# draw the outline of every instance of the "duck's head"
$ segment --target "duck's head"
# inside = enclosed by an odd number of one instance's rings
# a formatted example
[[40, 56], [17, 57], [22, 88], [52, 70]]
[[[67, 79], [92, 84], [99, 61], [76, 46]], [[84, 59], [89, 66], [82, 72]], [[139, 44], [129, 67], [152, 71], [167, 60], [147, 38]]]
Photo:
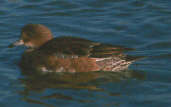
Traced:
[[44, 44], [45, 43], [53, 38], [51, 31], [45, 26], [40, 24], [28, 24], [26, 25], [22, 28], [21, 33], [20, 39], [8, 46], [11, 47], [22, 45], [25, 45], [26, 47], [37, 48]]

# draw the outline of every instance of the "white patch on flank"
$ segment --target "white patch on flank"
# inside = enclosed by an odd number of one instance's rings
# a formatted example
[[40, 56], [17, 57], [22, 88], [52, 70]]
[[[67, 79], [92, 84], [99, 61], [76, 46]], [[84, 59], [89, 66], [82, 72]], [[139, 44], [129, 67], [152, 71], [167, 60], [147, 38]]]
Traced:
[[41, 67], [41, 71], [45, 72], [49, 72], [49, 70], [45, 67]]
[[78, 56], [74, 55], [75, 56], [71, 56], [71, 58], [78, 58]]
[[97, 61], [102, 61], [108, 59], [112, 59], [110, 57], [108, 58], [95, 58], [96, 61], [99, 62]]
[[63, 66], [62, 68], [61, 66], [60, 68], [55, 71], [58, 72], [63, 72], [64, 70]]

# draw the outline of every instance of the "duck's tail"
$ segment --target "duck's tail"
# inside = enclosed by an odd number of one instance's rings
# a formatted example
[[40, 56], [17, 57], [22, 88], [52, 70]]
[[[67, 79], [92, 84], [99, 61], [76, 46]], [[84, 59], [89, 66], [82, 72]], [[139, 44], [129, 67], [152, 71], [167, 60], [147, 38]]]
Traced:
[[139, 56], [129, 56], [125, 55], [124, 57], [115, 57], [105, 58], [102, 60], [97, 60], [97, 62], [96, 62], [98, 66], [99, 66], [101, 71], [110, 71], [117, 72], [122, 71], [128, 68], [130, 64], [134, 62], [143, 58], [145, 57]]
[[126, 55], [124, 59], [127, 61], [132, 62], [143, 59], [146, 57], [144, 56], [133, 56], [127, 55], [127, 57]]

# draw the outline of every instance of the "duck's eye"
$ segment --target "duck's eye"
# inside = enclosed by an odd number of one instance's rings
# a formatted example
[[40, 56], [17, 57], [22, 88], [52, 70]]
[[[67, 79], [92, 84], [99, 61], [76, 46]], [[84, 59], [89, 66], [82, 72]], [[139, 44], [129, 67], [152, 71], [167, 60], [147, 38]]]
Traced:
[[30, 41], [30, 39], [28, 38], [23, 38], [23, 41], [26, 42]]
[[30, 39], [27, 35], [23, 35], [22, 38], [23, 41], [26, 42], [30, 41]]
[[28, 34], [23, 32], [21, 37], [24, 42], [26, 42], [30, 41], [30, 37], [29, 39]]

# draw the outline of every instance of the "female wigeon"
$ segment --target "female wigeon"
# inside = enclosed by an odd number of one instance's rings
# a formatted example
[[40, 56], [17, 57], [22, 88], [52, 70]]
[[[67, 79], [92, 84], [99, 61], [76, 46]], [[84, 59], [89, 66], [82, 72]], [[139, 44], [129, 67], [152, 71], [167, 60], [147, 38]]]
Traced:
[[115, 71], [113, 72], [121, 71], [127, 69], [130, 64], [136, 60], [137, 60], [137, 57], [134, 57], [123, 54], [124, 51], [132, 50], [130, 48], [126, 48], [119, 46], [114, 46], [112, 45], [95, 42], [85, 39], [81, 38], [68, 36], [53, 38], [53, 36], [51, 32], [46, 26], [39, 24], [27, 24], [22, 28], [21, 35], [20, 39], [11, 45], [9, 46], [11, 47], [15, 46], [24, 45], [27, 47], [31, 48], [23, 54], [22, 59], [20, 63], [21, 66], [25, 68], [32, 69], [44, 72], [78, 72], [99, 71]]

